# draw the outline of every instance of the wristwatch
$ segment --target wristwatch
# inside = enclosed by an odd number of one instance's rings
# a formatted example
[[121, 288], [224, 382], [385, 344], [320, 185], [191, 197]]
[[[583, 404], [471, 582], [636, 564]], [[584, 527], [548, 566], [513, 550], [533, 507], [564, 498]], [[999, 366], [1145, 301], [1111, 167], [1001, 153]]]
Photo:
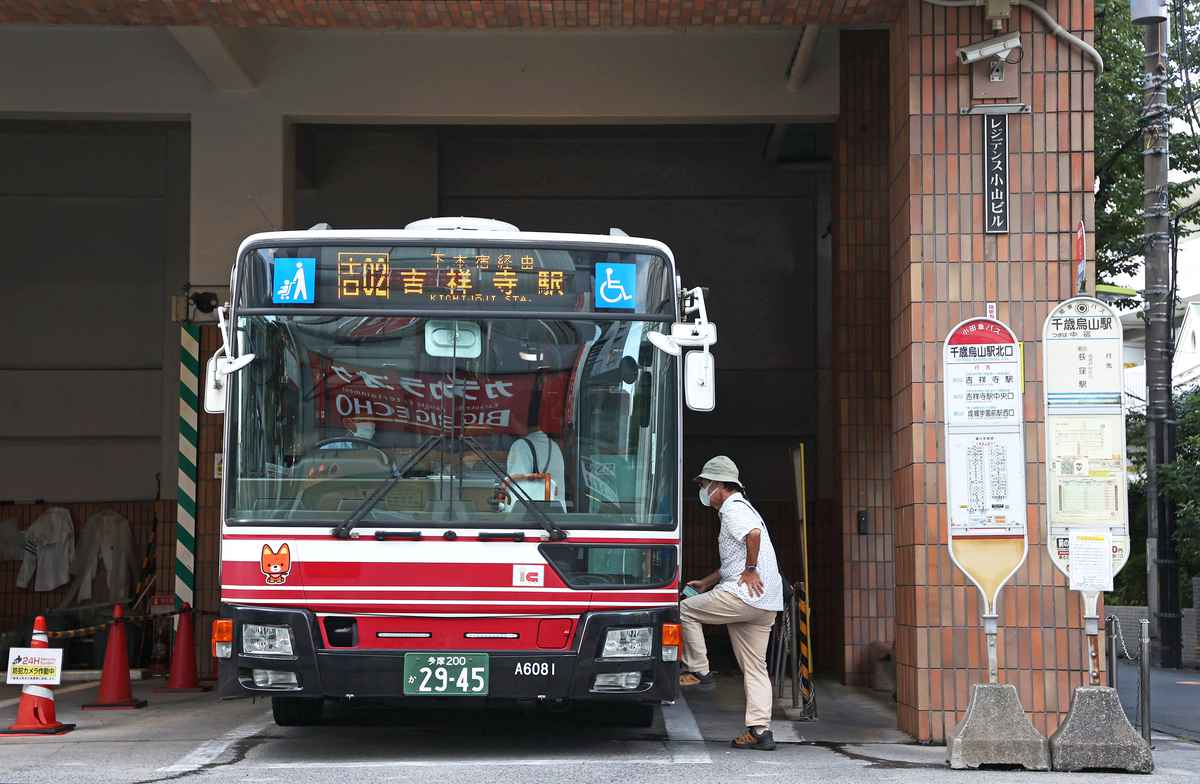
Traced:
[[754, 564], [746, 564], [745, 566], [745, 570], [748, 571], [756, 571], [756, 565]]

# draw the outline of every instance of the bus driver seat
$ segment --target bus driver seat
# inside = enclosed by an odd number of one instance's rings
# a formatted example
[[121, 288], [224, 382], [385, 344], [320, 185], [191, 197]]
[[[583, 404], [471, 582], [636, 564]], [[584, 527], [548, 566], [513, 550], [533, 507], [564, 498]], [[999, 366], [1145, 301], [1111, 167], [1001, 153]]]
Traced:
[[[564, 460], [561, 449], [552, 437], [540, 429], [534, 429], [524, 436], [518, 436], [510, 447], [507, 458], [507, 471], [519, 488], [534, 502], [553, 502], [566, 512], [563, 481], [565, 473]], [[508, 481], [501, 485], [499, 496], [499, 509], [504, 512], [513, 511], [520, 503], [512, 492], [507, 490]]]

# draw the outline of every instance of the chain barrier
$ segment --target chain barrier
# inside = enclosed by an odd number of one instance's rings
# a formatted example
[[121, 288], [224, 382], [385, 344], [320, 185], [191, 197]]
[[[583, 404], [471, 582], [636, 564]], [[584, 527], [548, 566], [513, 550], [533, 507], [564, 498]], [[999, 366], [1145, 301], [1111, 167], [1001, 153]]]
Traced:
[[1123, 634], [1119, 617], [1115, 615], [1109, 615], [1105, 620], [1111, 620], [1116, 634], [1116, 638], [1120, 645], [1124, 656], [1128, 660], [1134, 662], [1140, 661], [1140, 657], [1142, 653], [1139, 642], [1138, 656], [1134, 656], [1129, 653]]
[[[47, 631], [47, 637], [51, 639], [66, 639], [90, 637], [110, 627], [118, 619], [110, 618], [104, 622], [94, 625], [72, 629], [52, 631]], [[209, 610], [190, 608], [188, 610], [180, 609], [175, 609], [168, 612], [144, 614], [135, 616], [126, 616], [119, 620], [125, 623], [138, 623], [150, 620], [170, 617], [189, 612], [196, 616], [215, 616], [219, 613]]]
[[[1134, 713], [1135, 724], [1141, 724], [1143, 719], [1141, 715], [1142, 699], [1142, 679], [1140, 675], [1141, 657], [1147, 653], [1143, 650], [1139, 639], [1136, 655], [1131, 655], [1127, 646], [1122, 630], [1120, 618], [1114, 614], [1106, 616], [1106, 621], [1111, 621], [1114, 635], [1120, 646], [1123, 655], [1126, 660], [1139, 665], [1139, 675], [1136, 679], [1137, 683], [1137, 697], [1133, 713]], [[1118, 663], [1114, 661], [1108, 663], [1108, 667], [1115, 669]]]

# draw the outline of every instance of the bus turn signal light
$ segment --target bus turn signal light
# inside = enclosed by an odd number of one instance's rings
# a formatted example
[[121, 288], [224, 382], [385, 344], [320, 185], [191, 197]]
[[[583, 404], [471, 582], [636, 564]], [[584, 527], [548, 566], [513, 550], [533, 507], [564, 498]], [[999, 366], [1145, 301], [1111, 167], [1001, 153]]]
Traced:
[[662, 625], [662, 661], [678, 661], [679, 657], [681, 641], [681, 627], [679, 624], [670, 623]]
[[231, 657], [233, 636], [233, 621], [229, 619], [215, 619], [212, 625], [212, 655], [216, 658], [227, 659]]

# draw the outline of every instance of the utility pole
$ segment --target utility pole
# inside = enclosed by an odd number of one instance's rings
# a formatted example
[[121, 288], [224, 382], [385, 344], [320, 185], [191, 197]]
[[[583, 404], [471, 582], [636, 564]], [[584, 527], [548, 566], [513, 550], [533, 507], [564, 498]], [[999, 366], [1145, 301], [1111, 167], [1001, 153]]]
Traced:
[[[1147, 324], [1146, 366], [1147, 370], [1147, 583], [1149, 612], [1158, 632], [1160, 666], [1177, 669], [1181, 664], [1182, 629], [1175, 543], [1174, 507], [1160, 487], [1160, 467], [1174, 461], [1174, 418], [1172, 368], [1174, 303], [1172, 299], [1170, 264], [1170, 223], [1168, 189], [1169, 155], [1169, 113], [1167, 97], [1166, 4], [1132, 0], [1133, 19], [1143, 25], [1144, 61], [1144, 100], [1141, 120], [1144, 131], [1144, 223]], [[1159, 6], [1148, 14], [1147, 6]]]

